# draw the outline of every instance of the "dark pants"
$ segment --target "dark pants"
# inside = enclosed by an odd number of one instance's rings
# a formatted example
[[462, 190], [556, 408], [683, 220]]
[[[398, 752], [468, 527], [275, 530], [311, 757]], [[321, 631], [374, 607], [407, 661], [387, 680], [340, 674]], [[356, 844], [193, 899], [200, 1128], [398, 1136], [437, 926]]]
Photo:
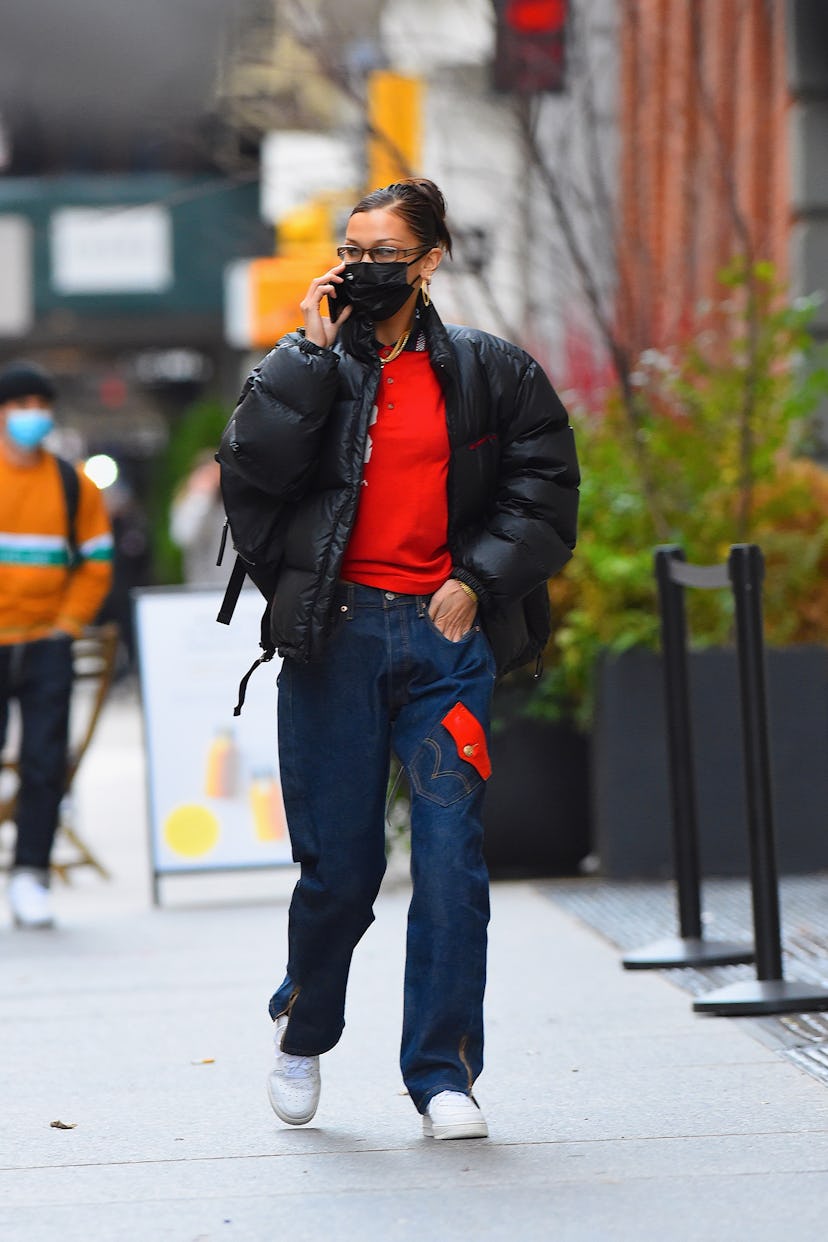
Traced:
[[51, 851], [58, 824], [59, 808], [65, 789], [72, 676], [72, 640], [67, 636], [8, 646], [0, 646], [0, 747], [5, 740], [10, 700], [17, 699], [20, 709], [22, 730], [19, 754], [19, 785], [16, 816], [17, 836], [13, 866], [48, 873]]
[[[494, 661], [486, 638], [477, 625], [458, 643], [444, 638], [427, 615], [428, 599], [343, 583], [338, 604], [339, 625], [319, 660], [306, 665], [285, 659], [279, 681], [279, 750], [282, 782], [293, 852], [302, 869], [290, 907], [287, 975], [270, 1002], [271, 1017], [290, 1013], [282, 1050], [308, 1056], [328, 1051], [339, 1039], [344, 1025], [345, 992], [352, 952], [373, 919], [372, 907], [385, 869], [384, 802], [392, 747], [405, 767], [411, 791], [412, 896], [408, 920], [401, 1069], [414, 1104], [422, 1113], [433, 1096], [446, 1089], [468, 1093], [483, 1064], [483, 1005], [489, 908], [488, 877], [482, 853], [481, 813]], [[465, 734], [450, 731], [458, 705]]]

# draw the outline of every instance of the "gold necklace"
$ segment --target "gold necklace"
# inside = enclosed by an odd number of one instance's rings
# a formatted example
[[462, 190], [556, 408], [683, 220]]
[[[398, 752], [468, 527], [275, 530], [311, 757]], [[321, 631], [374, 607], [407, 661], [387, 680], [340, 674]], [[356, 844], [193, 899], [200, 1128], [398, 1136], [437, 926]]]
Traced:
[[393, 346], [390, 353], [385, 357], [380, 356], [379, 360], [381, 368], [398, 357], [405, 347], [412, 331], [409, 327], [398, 339]]

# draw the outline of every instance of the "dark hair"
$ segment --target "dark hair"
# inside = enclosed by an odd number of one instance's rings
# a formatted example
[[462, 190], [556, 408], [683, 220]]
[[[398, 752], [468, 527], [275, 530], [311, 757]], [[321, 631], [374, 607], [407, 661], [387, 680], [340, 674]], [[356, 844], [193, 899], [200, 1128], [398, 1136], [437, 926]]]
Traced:
[[452, 238], [445, 221], [446, 205], [443, 194], [434, 182], [425, 178], [407, 178], [371, 192], [361, 199], [352, 210], [351, 215], [382, 209], [392, 210], [404, 220], [417, 238], [425, 245], [438, 245], [451, 256], [452, 250]]
[[34, 363], [21, 360], [10, 363], [0, 371], [0, 403], [4, 404], [16, 398], [39, 396], [49, 400], [54, 400], [56, 393], [56, 386], [51, 376], [46, 370]]

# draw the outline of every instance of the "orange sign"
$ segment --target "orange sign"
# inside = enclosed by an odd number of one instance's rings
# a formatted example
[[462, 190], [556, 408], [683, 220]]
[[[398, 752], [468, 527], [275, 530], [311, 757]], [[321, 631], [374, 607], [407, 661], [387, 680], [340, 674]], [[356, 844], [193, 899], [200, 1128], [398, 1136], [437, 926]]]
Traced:
[[336, 255], [326, 248], [324, 253], [314, 253], [313, 248], [305, 250], [301, 256], [281, 256], [251, 260], [248, 269], [248, 288], [251, 347], [271, 347], [284, 335], [301, 325], [302, 315], [299, 306], [307, 291], [312, 280], [322, 274], [336, 262]]

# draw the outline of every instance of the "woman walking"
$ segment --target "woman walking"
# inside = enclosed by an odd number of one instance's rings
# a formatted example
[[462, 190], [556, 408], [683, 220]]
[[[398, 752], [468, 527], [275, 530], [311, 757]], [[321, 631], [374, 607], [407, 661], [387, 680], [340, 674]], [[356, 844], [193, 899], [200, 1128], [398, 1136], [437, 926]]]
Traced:
[[385, 870], [384, 804], [392, 749], [406, 770], [411, 792], [411, 898], [407, 935], [401, 1070], [426, 1136], [441, 1139], [486, 1137], [488, 1127], [471, 1091], [483, 1065], [483, 1016], [489, 895], [482, 845], [481, 805], [487, 779], [490, 700], [496, 674], [537, 657], [548, 635], [547, 579], [565, 564], [575, 543], [578, 473], [568, 416], [539, 365], [518, 347], [476, 329], [443, 325], [431, 301], [430, 284], [451, 243], [442, 193], [431, 180], [407, 179], [368, 194], [352, 210], [337, 264], [313, 281], [300, 307], [305, 327], [281, 340], [250, 377], [219, 449], [223, 469], [271, 498], [280, 515], [280, 553], [270, 616], [272, 639], [283, 657], [278, 699], [280, 769], [293, 853], [301, 869], [290, 907], [287, 970], [270, 1001], [277, 1053], [268, 1089], [274, 1111], [289, 1124], [305, 1124], [315, 1115], [320, 1093], [319, 1057], [337, 1043], [343, 1031], [346, 985], [353, 949], [373, 920], [372, 908]]

